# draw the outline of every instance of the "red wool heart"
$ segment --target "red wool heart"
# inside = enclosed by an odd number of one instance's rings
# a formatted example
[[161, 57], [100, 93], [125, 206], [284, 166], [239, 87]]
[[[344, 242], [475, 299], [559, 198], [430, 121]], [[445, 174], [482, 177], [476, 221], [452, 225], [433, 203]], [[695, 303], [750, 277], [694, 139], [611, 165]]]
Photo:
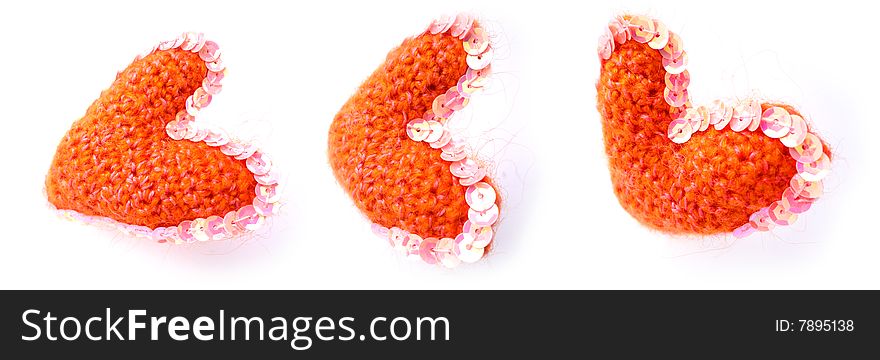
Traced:
[[205, 126], [196, 121], [196, 115], [220, 90], [224, 69], [217, 44], [196, 33], [186, 33], [177, 38], [161, 43], [129, 65], [88, 109], [84, 117], [75, 122], [59, 144], [46, 180], [46, 190], [49, 202], [66, 215], [87, 222], [103, 221], [111, 223], [130, 233], [159, 241], [186, 242], [216, 240], [237, 235], [260, 224], [276, 200], [274, 180], [265, 179], [270, 165], [268, 158], [253, 146], [230, 137], [220, 129]]
[[830, 168], [831, 149], [814, 133], [811, 125], [793, 107], [754, 99], [734, 101], [716, 101], [704, 106], [691, 106], [687, 89], [691, 77], [685, 68], [689, 59], [679, 36], [668, 30], [662, 22], [642, 16], [624, 15], [611, 21], [599, 41], [601, 72], [597, 87], [598, 109], [601, 115], [604, 139], [614, 191], [624, 209], [646, 226], [673, 234], [711, 234], [732, 232], [738, 237], [794, 222], [822, 193], [822, 180]]
[[362, 85], [337, 114], [329, 130], [328, 155], [335, 176], [357, 206], [373, 223], [374, 231], [402, 254], [418, 257], [430, 264], [439, 263], [448, 267], [479, 260], [490, 247], [499, 213], [500, 199], [484, 167], [477, 161], [467, 156], [466, 144], [446, 129], [446, 122], [454, 120], [454, 114], [472, 100], [471, 96], [486, 83], [493, 52], [487, 32], [468, 13], [438, 18], [420, 35], [406, 40], [388, 54], [386, 61]]

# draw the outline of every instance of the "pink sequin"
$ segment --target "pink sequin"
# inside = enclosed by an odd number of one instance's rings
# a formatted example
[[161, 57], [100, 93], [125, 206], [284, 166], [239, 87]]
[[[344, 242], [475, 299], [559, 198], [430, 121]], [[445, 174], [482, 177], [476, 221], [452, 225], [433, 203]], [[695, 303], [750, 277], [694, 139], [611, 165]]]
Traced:
[[799, 163], [810, 163], [819, 160], [823, 154], [823, 146], [820, 139], [815, 135], [811, 133], [807, 133], [800, 145], [789, 148], [789, 152], [792, 158], [794, 159]]
[[670, 60], [679, 58], [684, 52], [683, 47], [683, 43], [681, 39], [676, 33], [670, 32], [669, 34], [669, 38], [666, 45], [661, 49], [659, 49], [659, 52], [664, 59]]
[[687, 103], [689, 95], [686, 89], [680, 91], [676, 91], [669, 88], [664, 88], [664, 99], [670, 106], [675, 107], [679, 107], [683, 106]]
[[483, 69], [489, 66], [494, 57], [494, 52], [492, 48], [488, 48], [487, 50], [480, 54], [476, 55], [471, 55], [467, 56], [466, 61], [469, 67], [469, 68], [477, 70]]
[[655, 32], [655, 36], [648, 43], [649, 47], [653, 49], [658, 50], [662, 49], [668, 44], [669, 38], [670, 33], [666, 25], [658, 20], [653, 20]]
[[493, 204], [490, 208], [484, 211], [477, 211], [472, 208], [468, 210], [468, 218], [474, 225], [479, 226], [490, 226], [494, 224], [498, 219], [499, 211], [497, 205]]
[[450, 170], [453, 175], [460, 178], [465, 178], [473, 176], [476, 172], [479, 166], [474, 160], [470, 159], [466, 159], [457, 161], [450, 164]]
[[687, 53], [683, 51], [679, 57], [672, 59], [668, 59], [664, 57], [661, 62], [665, 70], [669, 73], [675, 74], [679, 74], [685, 71], [688, 62], [688, 58]]
[[272, 165], [271, 157], [266, 154], [258, 151], [251, 156], [247, 158], [246, 165], [250, 172], [256, 175], [263, 175], [269, 172]]
[[610, 59], [611, 55], [614, 50], [615, 46], [615, 42], [613, 36], [610, 31], [606, 29], [606, 32], [599, 37], [597, 50], [600, 58], [603, 60], [607, 60]]
[[608, 23], [608, 28], [612, 34], [614, 39], [617, 44], [622, 44], [629, 40], [629, 32], [627, 26], [621, 23], [617, 18]]
[[775, 223], [770, 219], [769, 214], [769, 208], [765, 207], [756, 212], [751, 215], [749, 220], [752, 226], [756, 229], [762, 231], [767, 231], [775, 227]]
[[791, 125], [788, 134], [779, 139], [786, 147], [791, 148], [798, 146], [803, 143], [808, 133], [807, 124], [801, 116], [795, 115], [791, 115]]
[[783, 193], [782, 199], [781, 201], [785, 203], [786, 208], [791, 212], [797, 214], [805, 212], [811, 207], [813, 200], [804, 198], [798, 196], [793, 192], [791, 188], [787, 188]]
[[264, 217], [258, 213], [255, 207], [251, 205], [247, 205], [238, 210], [237, 214], [237, 218], [234, 223], [245, 230], [255, 230], [262, 226], [265, 221]]
[[467, 13], [459, 13], [456, 17], [449, 30], [449, 35], [456, 37], [464, 37], [471, 30], [474, 20], [473, 16]]
[[690, 82], [690, 76], [689, 71], [685, 70], [678, 74], [666, 73], [665, 77], [665, 81], [666, 87], [672, 90], [676, 91], [680, 91], [684, 90], [689, 86]]
[[439, 240], [438, 238], [430, 237], [424, 239], [419, 245], [419, 255], [422, 260], [427, 263], [432, 265], [437, 263], [438, 259], [433, 250], [434, 246], [436, 245]]
[[756, 231], [757, 230], [753, 227], [751, 223], [746, 223], [733, 231], [733, 235], [737, 238], [744, 238], [750, 235]]
[[206, 62], [212, 62], [216, 61], [219, 57], [221, 53], [219, 46], [216, 42], [209, 40], [204, 43], [204, 45], [199, 51], [199, 55], [202, 60]]
[[477, 27], [473, 27], [471, 31], [468, 36], [463, 43], [463, 47], [468, 55], [473, 56], [481, 54], [485, 52], [489, 47], [490, 41], [487, 32], [481, 28]]
[[642, 16], [632, 16], [629, 21], [629, 31], [632, 39], [640, 43], [647, 43], [653, 39], [656, 35], [654, 21], [648, 17]]
[[268, 185], [258, 184], [255, 188], [256, 199], [258, 199], [264, 202], [276, 202], [280, 198], [280, 194], [277, 190], [277, 185]]

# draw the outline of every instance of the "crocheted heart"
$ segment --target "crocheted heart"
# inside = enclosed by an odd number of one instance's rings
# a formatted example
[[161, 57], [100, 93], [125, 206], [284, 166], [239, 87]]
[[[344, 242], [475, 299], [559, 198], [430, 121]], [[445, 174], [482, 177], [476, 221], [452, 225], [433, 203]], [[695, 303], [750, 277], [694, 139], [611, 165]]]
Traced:
[[469, 102], [473, 93], [486, 83], [492, 51], [487, 34], [467, 13], [436, 19], [423, 34], [406, 40], [388, 54], [386, 61], [361, 86], [336, 115], [329, 131], [328, 154], [335, 176], [363, 213], [375, 223], [374, 230], [402, 252], [421, 257], [427, 262], [454, 266], [459, 261], [475, 261], [482, 257], [492, 238], [492, 226], [498, 218], [500, 199], [480, 163], [467, 157], [464, 142], [455, 138], [445, 127], [446, 121]]
[[49, 202], [57, 208], [87, 222], [105, 218], [136, 234], [162, 241], [188, 242], [223, 238], [255, 228], [270, 211], [272, 202], [276, 201], [274, 180], [265, 179], [271, 165], [268, 158], [253, 146], [231, 138], [220, 129], [204, 126], [194, 118], [220, 90], [224, 69], [217, 44], [206, 40], [202, 34], [186, 33], [177, 38], [161, 43], [133, 61], [88, 109], [84, 117], [75, 122], [59, 144], [46, 180], [46, 190]]
[[822, 178], [829, 172], [831, 152], [800, 114], [791, 106], [753, 99], [726, 102], [718, 100], [708, 105], [696, 107], [690, 104], [687, 88], [691, 77], [685, 68], [688, 59], [680, 38], [659, 21], [642, 16], [625, 15], [612, 20], [599, 42], [601, 72], [597, 87], [598, 109], [601, 115], [604, 139], [614, 191], [622, 206], [639, 221], [652, 228], [673, 234], [713, 234], [733, 231], [739, 238], [757, 230], [768, 230], [777, 225], [788, 225], [809, 208], [822, 191]]

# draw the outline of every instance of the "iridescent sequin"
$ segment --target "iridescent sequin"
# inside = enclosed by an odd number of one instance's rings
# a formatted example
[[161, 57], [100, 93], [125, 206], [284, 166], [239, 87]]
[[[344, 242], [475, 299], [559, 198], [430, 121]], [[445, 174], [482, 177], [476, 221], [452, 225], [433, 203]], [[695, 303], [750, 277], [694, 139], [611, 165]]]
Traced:
[[190, 51], [196, 45], [199, 40], [199, 34], [192, 32], [185, 32], [183, 41], [180, 46], [181, 50]]
[[255, 192], [256, 198], [264, 202], [268, 202], [269, 203], [278, 201], [280, 197], [280, 194], [277, 190], [277, 185], [268, 185], [258, 184], [255, 188]]
[[245, 148], [245, 144], [233, 139], [226, 144], [220, 147], [220, 151], [224, 154], [228, 156], [237, 156], [243, 152]]
[[494, 232], [491, 226], [482, 227], [476, 228], [470, 233], [474, 236], [473, 246], [483, 248], [487, 247], [493, 240]]
[[229, 136], [224, 130], [217, 128], [209, 128], [209, 132], [204, 141], [210, 146], [219, 147], [227, 144], [230, 140]]
[[473, 235], [464, 233], [461, 233], [455, 239], [455, 246], [453, 251], [463, 263], [472, 263], [478, 261], [484, 254], [485, 250], [481, 247], [477, 247], [473, 245], [474, 239]]
[[192, 225], [192, 221], [183, 221], [177, 226], [178, 231], [178, 235], [181, 240], [185, 243], [191, 243], [197, 241], [190, 231]]
[[771, 221], [778, 225], [790, 225], [796, 221], [797, 215], [789, 210], [786, 205], [784, 201], [775, 201], [769, 208], [769, 217]]
[[233, 157], [237, 160], [244, 160], [250, 157], [256, 152], [258, 151], [258, 148], [256, 144], [250, 143], [246, 143], [241, 153]]
[[675, 74], [679, 74], [685, 71], [688, 61], [688, 57], [686, 52], [682, 52], [679, 57], [672, 59], [662, 58], [661, 62], [665, 70], [669, 73]]
[[683, 43], [679, 35], [678, 35], [670, 31], [669, 39], [665, 47], [659, 50], [659, 52], [664, 59], [674, 59], [679, 58], [684, 51], [683, 48]]
[[438, 141], [443, 136], [445, 129], [442, 123], [437, 121], [431, 120], [427, 121], [429, 129], [428, 135], [424, 141], [430, 143]]
[[221, 53], [219, 46], [216, 42], [207, 40], [199, 51], [199, 55], [202, 60], [206, 62], [212, 62], [216, 61], [219, 57]]
[[274, 169], [263, 175], [255, 175], [254, 178], [259, 184], [268, 185], [273, 185], [278, 183], [279, 177], [278, 173]]
[[484, 211], [489, 209], [495, 204], [496, 198], [496, 194], [494, 188], [486, 182], [479, 182], [466, 188], [465, 197], [466, 203], [473, 209], [477, 211]]
[[771, 138], [781, 138], [789, 134], [791, 130], [792, 119], [788, 111], [781, 107], [770, 107], [763, 112], [760, 127], [762, 131], [767, 136]]
[[809, 181], [805, 179], [799, 174], [795, 174], [790, 181], [790, 187], [794, 194], [797, 196], [809, 199], [816, 199], [822, 195], [824, 190], [823, 181]]
[[807, 125], [803, 118], [800, 116], [792, 114], [790, 117], [791, 119], [791, 125], [788, 133], [779, 140], [787, 147], [792, 148], [800, 145], [805, 139], [808, 133]]
[[632, 40], [641, 43], [646, 43], [652, 40], [656, 36], [654, 21], [648, 17], [642, 16], [632, 16], [629, 20], [629, 28]]
[[654, 25], [655, 35], [648, 43], [649, 47], [653, 49], [658, 50], [663, 49], [667, 44], [669, 40], [670, 34], [668, 29], [665, 24], [658, 20], [653, 20]]
[[665, 81], [666, 87], [672, 90], [676, 91], [680, 91], [684, 90], [689, 86], [690, 82], [690, 76], [689, 71], [685, 70], [678, 74], [666, 73], [665, 77]]
[[445, 32], [450, 29], [455, 19], [452, 16], [444, 14], [437, 19], [433, 21], [429, 27], [430, 34], [437, 34]]
[[237, 211], [237, 217], [234, 223], [238, 226], [246, 230], [250, 230], [251, 231], [259, 229], [265, 221], [265, 217], [259, 214], [254, 206], [248, 205], [243, 207]]
[[608, 28], [613, 36], [613, 38], [617, 44], [622, 44], [629, 40], [630, 38], [629, 32], [627, 26], [622, 23], [619, 20], [615, 19], [608, 23]]
[[434, 252], [433, 249], [439, 240], [439, 239], [434, 237], [430, 237], [424, 239], [419, 245], [419, 256], [424, 262], [432, 265], [437, 263], [438, 261], [437, 257]]
[[445, 107], [446, 99], [446, 94], [442, 94], [437, 96], [433, 102], [432, 107], [435, 115], [440, 117], [445, 118], [449, 117], [453, 112], [453, 110], [449, 108]]
[[427, 138], [430, 133], [430, 127], [427, 121], [423, 119], [416, 119], [410, 121], [406, 126], [406, 132], [409, 138], [414, 141], [423, 141]]
[[469, 102], [469, 98], [464, 96], [458, 92], [457, 87], [451, 87], [445, 94], [445, 102], [444, 106], [454, 111], [458, 111], [463, 109]]
[[474, 20], [473, 16], [467, 13], [459, 13], [455, 18], [449, 30], [449, 35], [456, 37], [464, 37], [471, 30]]
[[192, 221], [190, 226], [188, 230], [194, 239], [202, 242], [210, 240], [210, 236], [207, 230], [208, 226], [207, 219], [199, 218]]
[[463, 43], [463, 47], [467, 54], [472, 56], [481, 54], [485, 52], [489, 47], [490, 41], [487, 32], [481, 28], [476, 27], [471, 29], [471, 31], [468, 36]]
[[470, 159], [462, 159], [464, 160], [457, 161], [450, 164], [450, 172], [455, 176], [460, 178], [464, 178], [473, 176], [476, 172], [479, 166], [474, 160]]
[[200, 109], [207, 107], [210, 103], [212, 99], [212, 95], [206, 92], [204, 88], [200, 87], [197, 88], [192, 96], [193, 100], [192, 99], [192, 104], [195, 108]]
[[680, 144], [687, 142], [690, 138], [694, 132], [690, 122], [684, 118], [679, 118], [671, 121], [668, 130], [667, 135], [669, 139], [675, 143]]
[[733, 235], [737, 238], [744, 238], [755, 232], [756, 230], [752, 224], [750, 223], [746, 223], [733, 231]]
[[686, 89], [679, 91], [674, 90], [669, 88], [664, 88], [664, 99], [670, 106], [675, 107], [679, 107], [683, 106], [687, 103], [689, 95]]
[[798, 174], [804, 179], [808, 181], [821, 181], [830, 171], [831, 164], [830, 160], [826, 154], [822, 153], [819, 159], [813, 162], [807, 163], [797, 162], [796, 167]]
[[760, 119], [760, 109], [756, 114], [752, 101], [742, 101], [733, 108], [733, 113], [730, 125], [731, 130], [738, 132], [748, 129], [756, 118]]
[[461, 151], [454, 152], [450, 152], [444, 151], [440, 154], [440, 158], [446, 161], [455, 162], [467, 158], [467, 152], [463, 150], [459, 150]]
[[479, 182], [483, 180], [487, 174], [487, 172], [483, 167], [478, 167], [473, 175], [468, 177], [459, 179], [459, 184], [463, 186], [470, 186]]
[[728, 125], [732, 118], [733, 114], [733, 108], [727, 105], [721, 100], [716, 100], [708, 107], [710, 116], [710, 123], [714, 126], [716, 130], [721, 130]]
[[451, 139], [452, 139], [452, 135], [449, 131], [444, 128], [441, 137], [437, 140], [433, 142], [430, 142], [429, 145], [431, 148], [438, 149], [443, 147], [448, 144]]
[[215, 72], [209, 71], [203, 81], [202, 86], [206, 92], [210, 94], [215, 95], [221, 91], [222, 87], [221, 83], [225, 76], [225, 72]]
[[176, 140], [183, 140], [187, 132], [186, 124], [183, 124], [175, 120], [167, 123], [166, 126], [166, 132], [171, 139]]
[[805, 212], [812, 206], [813, 199], [809, 199], [798, 196], [793, 192], [791, 188], [787, 188], [783, 193], [782, 199], [781, 201], [785, 203], [786, 208], [791, 212], [797, 214]]
[[466, 58], [466, 62], [470, 69], [480, 70], [489, 66], [494, 57], [494, 52], [491, 47], [484, 52], [480, 54], [474, 55], [470, 55]]
[[800, 145], [789, 148], [789, 152], [792, 158], [796, 160], [799, 163], [809, 163], [817, 161], [823, 154], [823, 146], [820, 139], [815, 135], [811, 133], [807, 133]]
[[767, 231], [775, 227], [775, 223], [770, 219], [769, 212], [769, 208], [765, 207], [756, 212], [751, 215], [749, 220], [752, 226], [757, 230], [763, 231]]
[[224, 227], [227, 234], [230, 234], [230, 236], [234, 236], [239, 234], [246, 229], [239, 226], [235, 223], [238, 219], [237, 211], [229, 211], [224, 217]]
[[221, 72], [225, 69], [225, 65], [221, 57], [216, 60], [212, 62], [206, 62], [205, 64], [207, 69], [212, 72]]
[[220, 240], [224, 238], [228, 235], [226, 232], [224, 224], [224, 219], [218, 216], [211, 216], [206, 219], [207, 227], [206, 232], [210, 240]]
[[498, 219], [499, 211], [497, 205], [493, 204], [489, 209], [482, 211], [478, 211], [472, 208], [468, 209], [468, 218], [474, 225], [479, 226], [490, 226], [494, 224]]
[[247, 168], [255, 175], [263, 175], [269, 172], [272, 164], [271, 157], [261, 152], [255, 152], [253, 155], [247, 158], [246, 163]]
[[682, 116], [683, 119], [687, 121], [690, 125], [693, 132], [704, 131], [708, 128], [710, 119], [709, 118], [708, 110], [704, 107], [700, 106], [702, 107], [694, 108], [693, 107], [686, 109]]
[[599, 57], [603, 60], [608, 60], [613, 52], [615, 43], [610, 31], [606, 30], [606, 33], [601, 34], [598, 41], [597, 50]]

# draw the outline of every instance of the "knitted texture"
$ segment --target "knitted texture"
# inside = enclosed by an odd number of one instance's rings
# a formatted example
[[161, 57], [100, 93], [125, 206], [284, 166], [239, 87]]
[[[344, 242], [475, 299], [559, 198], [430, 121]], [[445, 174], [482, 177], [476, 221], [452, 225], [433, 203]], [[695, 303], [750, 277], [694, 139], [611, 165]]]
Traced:
[[[610, 59], [603, 61], [597, 88], [598, 109], [601, 115], [605, 148], [608, 157], [612, 183], [620, 204], [639, 221], [652, 228], [674, 234], [712, 234], [731, 231], [749, 221], [750, 214], [778, 200], [796, 171], [795, 162], [784, 145], [760, 132], [735, 132], [726, 128], [719, 131], [710, 126], [707, 131], [696, 134], [684, 144], [675, 144], [667, 138], [667, 129], [673, 118], [670, 106], [664, 101], [665, 75], [659, 52], [642, 43], [628, 41], [614, 50]], [[761, 107], [784, 106], [791, 114], [798, 114], [792, 107], [767, 103]], [[825, 144], [825, 151], [830, 156], [830, 149]]]
[[[434, 99], [456, 85], [458, 80], [467, 71], [466, 56], [461, 40], [442, 34], [425, 34], [408, 39], [388, 54], [385, 64], [379, 67], [361, 86], [336, 115], [329, 131], [328, 156], [334, 175], [362, 212], [373, 222], [386, 227], [397, 227], [424, 237], [454, 237], [461, 232], [462, 224], [468, 220], [468, 206], [464, 197], [465, 189], [450, 172], [450, 162], [440, 159], [440, 150], [430, 148], [429, 143], [412, 141], [405, 133], [407, 121], [423, 116], [431, 107]], [[492, 184], [491, 180], [486, 177], [485, 182]]]
[[223, 214], [251, 203], [254, 197], [255, 180], [243, 161], [233, 159], [202, 142], [176, 141], [168, 137], [165, 127], [185, 105], [185, 101], [201, 83], [208, 71], [198, 54], [178, 49], [156, 51], [128, 66], [88, 109], [84, 117], [75, 122], [59, 144], [46, 180], [47, 199], [58, 209], [74, 210], [86, 215], [103, 216], [128, 224], [155, 227], [175, 226], [182, 221]]

